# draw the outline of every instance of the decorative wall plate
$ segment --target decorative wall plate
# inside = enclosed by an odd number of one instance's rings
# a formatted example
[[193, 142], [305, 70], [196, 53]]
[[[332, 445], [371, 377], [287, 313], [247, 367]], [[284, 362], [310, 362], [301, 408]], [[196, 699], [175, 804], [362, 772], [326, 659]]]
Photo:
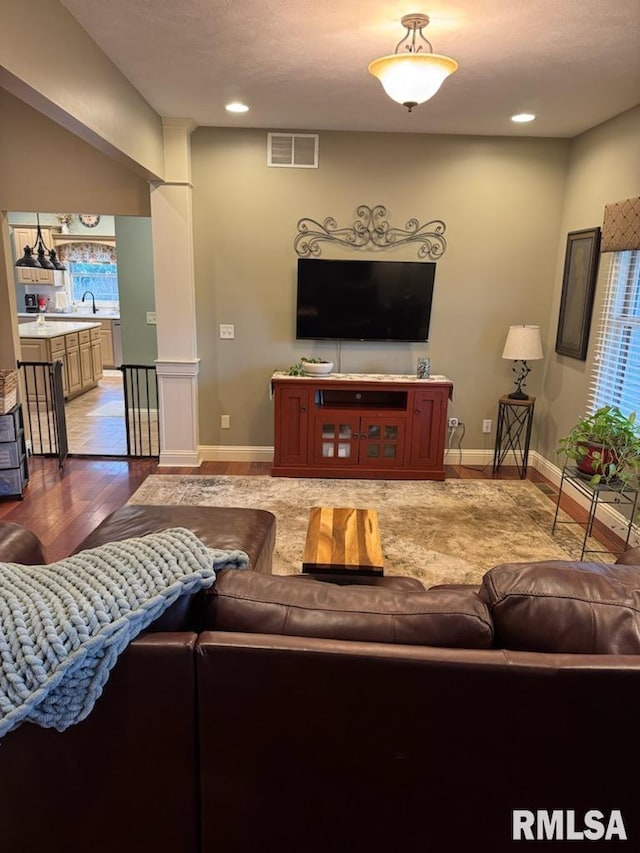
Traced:
[[79, 214], [79, 221], [86, 227], [90, 228], [94, 227], [98, 225], [100, 221], [100, 215], [94, 214]]

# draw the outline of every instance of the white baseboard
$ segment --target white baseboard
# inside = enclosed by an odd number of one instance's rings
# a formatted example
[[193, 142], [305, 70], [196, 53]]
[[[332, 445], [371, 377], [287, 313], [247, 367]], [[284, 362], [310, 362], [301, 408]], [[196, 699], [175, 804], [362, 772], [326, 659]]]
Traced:
[[[444, 460], [445, 465], [467, 465], [475, 467], [485, 466], [492, 464], [494, 455], [493, 450], [483, 449], [469, 449], [461, 450], [457, 448], [445, 449]], [[506, 462], [503, 464], [516, 464], [512, 462]]]
[[196, 467], [200, 466], [202, 460], [200, 454], [187, 451], [161, 452], [158, 463], [159, 467]]
[[202, 461], [247, 462], [273, 462], [274, 448], [266, 446], [205, 446], [201, 445], [199, 449]]
[[[199, 449], [202, 461], [249, 462], [273, 462], [274, 448], [267, 446], [219, 446], [213, 445], [209, 446], [201, 445]], [[464, 464], [478, 466], [492, 463], [493, 457], [493, 451], [485, 450], [463, 450], [461, 455], [459, 450], [447, 450], [445, 454], [445, 464]], [[504, 464], [515, 464], [514, 460], [510, 462], [511, 453]]]

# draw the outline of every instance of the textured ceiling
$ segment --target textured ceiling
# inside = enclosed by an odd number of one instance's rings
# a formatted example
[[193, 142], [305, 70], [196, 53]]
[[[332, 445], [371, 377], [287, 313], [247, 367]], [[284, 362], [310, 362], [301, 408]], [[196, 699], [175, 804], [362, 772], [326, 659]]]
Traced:
[[[438, 0], [372, 3], [368, 0], [172, 0], [60, 0], [94, 40], [161, 116], [194, 119], [199, 125], [261, 127], [275, 129], [334, 130], [550, 136], [571, 137], [640, 103], [640, 0]], [[399, 19], [409, 12], [425, 12], [432, 19], [425, 31], [435, 51], [457, 59], [461, 68], [444, 83], [438, 95], [411, 113], [390, 100], [366, 69], [372, 59], [392, 52], [404, 32]], [[225, 103], [238, 98], [252, 107], [245, 115], [231, 115], [224, 110]], [[514, 125], [509, 116], [524, 111], [536, 113], [538, 120], [528, 125]]]

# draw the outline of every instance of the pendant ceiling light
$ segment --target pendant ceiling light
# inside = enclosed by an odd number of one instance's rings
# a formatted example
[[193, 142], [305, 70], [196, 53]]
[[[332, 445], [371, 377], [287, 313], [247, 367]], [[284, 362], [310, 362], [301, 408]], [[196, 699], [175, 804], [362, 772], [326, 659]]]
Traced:
[[458, 69], [458, 63], [450, 57], [433, 53], [432, 45], [424, 36], [422, 30], [429, 22], [429, 17], [423, 14], [415, 13], [404, 16], [401, 21], [407, 32], [395, 48], [394, 54], [381, 57], [371, 62], [368, 67], [369, 72], [379, 79], [384, 89], [391, 99], [407, 107], [410, 113], [415, 106], [428, 100], [436, 94], [444, 80]]
[[53, 248], [49, 250], [44, 242], [40, 226], [39, 217], [39, 213], [37, 213], [37, 225], [36, 238], [32, 247], [25, 245], [23, 257], [17, 260], [15, 264], [16, 267], [22, 267], [41, 268], [49, 270], [66, 270], [66, 266], [58, 260], [56, 252]]

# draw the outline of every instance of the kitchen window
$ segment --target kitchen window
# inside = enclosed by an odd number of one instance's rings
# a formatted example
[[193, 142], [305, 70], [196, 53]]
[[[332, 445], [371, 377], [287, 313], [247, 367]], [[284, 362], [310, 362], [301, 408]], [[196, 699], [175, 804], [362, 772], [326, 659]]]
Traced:
[[96, 304], [102, 307], [117, 308], [119, 304], [119, 297], [117, 263], [117, 256], [114, 240], [112, 238], [102, 241], [71, 240], [59, 244], [59, 255], [67, 267], [66, 277], [70, 301], [80, 304], [83, 294], [89, 291], [93, 294]]
[[89, 290], [93, 293], [96, 303], [106, 303], [117, 304], [119, 299], [117, 268], [117, 264], [113, 263], [76, 261], [68, 261], [68, 269], [71, 280], [71, 297], [73, 301], [80, 302], [84, 293]]

